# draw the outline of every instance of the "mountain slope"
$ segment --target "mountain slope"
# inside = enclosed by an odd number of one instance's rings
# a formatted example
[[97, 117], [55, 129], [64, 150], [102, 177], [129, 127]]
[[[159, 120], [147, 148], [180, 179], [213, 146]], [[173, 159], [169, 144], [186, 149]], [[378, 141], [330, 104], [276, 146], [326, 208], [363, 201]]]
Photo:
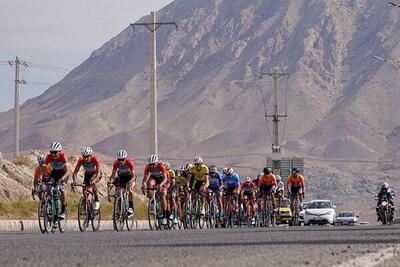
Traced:
[[[371, 0], [340, 0], [336, 1], [314, 0], [259, 1], [199, 0], [177, 0], [156, 13], [159, 21], [176, 21], [179, 26], [178, 32], [172, 27], [162, 27], [158, 32], [158, 51], [160, 154], [171, 156], [181, 156], [199, 153], [210, 155], [227, 151], [231, 154], [247, 152], [262, 153], [270, 147], [266, 133], [263, 104], [258, 81], [253, 75], [270, 70], [275, 61], [283, 64], [291, 74], [287, 93], [288, 115], [285, 142], [286, 152], [323, 158], [369, 159], [374, 160], [395, 154], [388, 138], [399, 125], [399, 115], [395, 112], [400, 98], [400, 92], [393, 72], [379, 61], [372, 59], [372, 55], [399, 56], [399, 14], [384, 4]], [[42, 148], [51, 140], [59, 140], [75, 154], [82, 145], [92, 145], [101, 153], [112, 156], [120, 147], [128, 147], [131, 154], [142, 157], [147, 154], [149, 32], [144, 28], [137, 28], [135, 32], [129, 27], [91, 54], [89, 58], [41, 96], [28, 101], [23, 105], [21, 121], [22, 149]], [[0, 151], [12, 151], [12, 113], [0, 113]], [[262, 85], [267, 103], [271, 108], [271, 85], [264, 81]], [[286, 93], [283, 85], [280, 94], [283, 105]], [[139, 21], [150, 21], [146, 15]]]

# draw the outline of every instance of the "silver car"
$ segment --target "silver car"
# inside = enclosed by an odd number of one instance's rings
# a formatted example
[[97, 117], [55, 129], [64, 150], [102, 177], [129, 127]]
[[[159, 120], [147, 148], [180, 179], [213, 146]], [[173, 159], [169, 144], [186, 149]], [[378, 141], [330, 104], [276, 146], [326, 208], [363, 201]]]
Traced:
[[351, 226], [358, 225], [359, 221], [358, 216], [353, 212], [340, 212], [337, 216], [336, 220], [336, 224], [339, 225], [349, 225]]

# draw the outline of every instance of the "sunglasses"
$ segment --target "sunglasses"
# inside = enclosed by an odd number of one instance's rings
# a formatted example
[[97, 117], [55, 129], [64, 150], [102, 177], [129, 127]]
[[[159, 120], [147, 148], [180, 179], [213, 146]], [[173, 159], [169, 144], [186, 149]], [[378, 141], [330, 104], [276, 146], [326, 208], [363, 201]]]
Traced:
[[202, 164], [198, 163], [193, 164], [196, 166], [200, 166]]
[[57, 151], [51, 151], [50, 154], [53, 155], [58, 155], [59, 152]]
[[120, 162], [121, 162], [125, 160], [126, 159], [116, 159]]

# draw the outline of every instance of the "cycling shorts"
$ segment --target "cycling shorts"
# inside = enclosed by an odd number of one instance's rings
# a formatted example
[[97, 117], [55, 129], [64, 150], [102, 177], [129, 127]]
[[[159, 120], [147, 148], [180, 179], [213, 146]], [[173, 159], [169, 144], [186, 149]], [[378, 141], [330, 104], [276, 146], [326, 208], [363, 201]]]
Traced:
[[292, 184], [291, 189], [290, 200], [292, 203], [295, 198], [296, 200], [297, 195], [301, 193], [301, 188], [303, 187], [299, 186], [293, 186]]
[[274, 185], [261, 185], [260, 187], [260, 191], [261, 197], [266, 196], [268, 196], [270, 193]]

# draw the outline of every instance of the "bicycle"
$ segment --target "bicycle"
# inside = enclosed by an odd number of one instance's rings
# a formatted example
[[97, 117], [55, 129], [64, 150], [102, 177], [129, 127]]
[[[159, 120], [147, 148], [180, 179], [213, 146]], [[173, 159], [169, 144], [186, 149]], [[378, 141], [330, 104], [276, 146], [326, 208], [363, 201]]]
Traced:
[[114, 197], [113, 210], [113, 217], [112, 215], [113, 223], [113, 227], [115, 231], [123, 231], [125, 224], [128, 231], [134, 230], [135, 222], [134, 215], [128, 215], [129, 204], [128, 200], [128, 196], [129, 192], [127, 189], [130, 185], [130, 183], [126, 184], [112, 183], [115, 187], [115, 194], [111, 196], [109, 194], [108, 198]]
[[217, 194], [214, 190], [213, 192], [209, 193], [211, 196], [209, 200], [206, 205], [208, 206], [207, 208], [208, 212], [206, 215], [207, 228], [219, 228], [221, 225], [221, 221], [220, 216], [219, 218], [220, 213], [218, 205]]
[[45, 184], [48, 185], [48, 191], [49, 191], [46, 195], [44, 199], [44, 208], [45, 206], [44, 215], [44, 223], [45, 233], [50, 233], [48, 232], [54, 233], [57, 228], [59, 229], [60, 233], [65, 233], [67, 226], [67, 211], [65, 211], [65, 218], [63, 219], [59, 217], [61, 210], [61, 201], [60, 199], [62, 187], [54, 181], [52, 181]]
[[266, 195], [264, 194], [262, 198], [263, 207], [261, 216], [262, 224], [265, 227], [269, 227], [270, 225], [275, 226], [275, 217], [273, 207], [272, 205], [271, 192]]
[[164, 226], [162, 224], [163, 212], [161, 206], [161, 195], [160, 188], [158, 187], [154, 187], [152, 188], [147, 188], [147, 190], [151, 190], [152, 192], [152, 196], [149, 200], [148, 205], [148, 217], [149, 225], [151, 230], [160, 230], [169, 228], [168, 224]]
[[[294, 199], [292, 195], [293, 202], [294, 200], [293, 206], [294, 204], [294, 209], [292, 221], [289, 224], [289, 226], [298, 226], [300, 225], [299, 218], [299, 212], [300, 214], [299, 205], [299, 193], [295, 193], [297, 194], [294, 197]], [[290, 198], [290, 195], [289, 196]]]
[[[190, 224], [192, 229], [196, 229], [198, 224], [200, 229], [203, 229], [206, 221], [205, 219], [205, 215], [202, 215], [201, 212], [202, 196], [200, 192], [191, 191], [190, 198], [192, 199], [191, 204], [192, 204], [190, 208]], [[205, 210], [205, 214], [207, 214], [208, 210], [207, 209], [207, 205], [204, 205]]]
[[93, 184], [87, 185], [79, 184], [71, 185], [73, 191], [75, 192], [75, 187], [83, 187], [83, 196], [80, 198], [78, 206], [78, 223], [80, 231], [83, 232], [89, 227], [89, 223], [91, 223], [92, 229], [94, 232], [98, 231], [100, 227], [101, 217], [101, 209], [96, 210], [95, 211], [93, 207], [94, 203], [94, 199]]
[[41, 194], [41, 199], [39, 200], [38, 207], [38, 213], [37, 211], [38, 216], [38, 220], [39, 226], [41, 233], [46, 233], [45, 222], [44, 217], [45, 219], [45, 211], [46, 203], [45, 198], [47, 198], [48, 191], [46, 183], [42, 181], [38, 181], [38, 183], [35, 188], [35, 190], [32, 194], [33, 199], [35, 200], [35, 195], [37, 195]]
[[237, 217], [237, 206], [234, 202], [234, 198], [232, 194], [225, 196], [226, 202], [225, 200], [224, 219], [224, 223], [225, 227], [232, 228], [235, 224]]

